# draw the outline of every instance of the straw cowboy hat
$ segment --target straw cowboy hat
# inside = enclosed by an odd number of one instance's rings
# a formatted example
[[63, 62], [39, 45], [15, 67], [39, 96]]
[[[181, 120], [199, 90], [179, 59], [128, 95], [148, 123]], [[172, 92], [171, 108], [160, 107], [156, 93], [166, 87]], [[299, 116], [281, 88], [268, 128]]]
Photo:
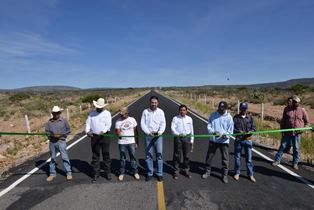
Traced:
[[63, 108], [62, 110], [59, 106], [55, 106], [53, 107], [51, 112], [54, 113], [63, 111]]
[[104, 98], [100, 98], [96, 101], [93, 100], [93, 103], [96, 108], [103, 108], [108, 105], [106, 104]]

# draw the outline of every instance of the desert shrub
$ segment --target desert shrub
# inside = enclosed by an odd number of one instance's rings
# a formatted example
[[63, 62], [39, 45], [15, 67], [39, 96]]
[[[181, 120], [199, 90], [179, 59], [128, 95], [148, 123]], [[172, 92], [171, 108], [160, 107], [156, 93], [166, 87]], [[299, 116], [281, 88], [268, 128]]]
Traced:
[[314, 109], [314, 98], [306, 98], [308, 99], [304, 99], [304, 103], [305, 105], [309, 105], [311, 109]]
[[23, 92], [19, 92], [21, 93], [17, 93], [15, 94], [10, 96], [9, 99], [11, 102], [19, 102], [30, 98], [31, 97], [30, 94]]
[[252, 93], [248, 94], [248, 97], [244, 99], [250, 103], [254, 103], [256, 104], [264, 102], [265, 94], [258, 90], [254, 90]]
[[83, 104], [84, 103], [91, 103], [94, 101], [92, 100], [96, 100], [101, 97], [98, 95], [88, 95], [86, 96], [82, 99]]
[[285, 97], [286, 98], [280, 97], [282, 98], [277, 98], [273, 100], [273, 105], [286, 105], [287, 103], [287, 98]]
[[4, 117], [6, 113], [4, 110], [0, 110], [0, 117]]
[[294, 94], [299, 95], [305, 92], [308, 87], [309, 86], [307, 86], [300, 84], [296, 84], [289, 87], [291, 88], [289, 88]]

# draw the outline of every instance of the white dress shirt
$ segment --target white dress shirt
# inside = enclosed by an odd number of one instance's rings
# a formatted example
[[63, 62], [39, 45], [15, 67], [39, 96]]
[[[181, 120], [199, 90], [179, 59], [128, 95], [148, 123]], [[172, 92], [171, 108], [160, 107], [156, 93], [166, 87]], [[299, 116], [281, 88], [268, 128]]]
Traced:
[[111, 125], [112, 124], [111, 119], [111, 115], [109, 111], [105, 110], [104, 110], [101, 112], [100, 113], [95, 110], [90, 112], [88, 117], [86, 121], [86, 125], [85, 130], [86, 133], [90, 132], [90, 131], [95, 134], [100, 134], [100, 132], [106, 133], [106, 132], [110, 131]]
[[166, 126], [166, 122], [164, 112], [159, 108], [158, 108], [154, 111], [153, 111], [149, 108], [148, 108], [143, 111], [141, 119], [141, 127], [145, 134], [149, 135], [150, 133], [154, 132], [158, 132], [159, 136], [160, 135], [165, 131]]
[[[186, 115], [187, 116], [182, 117], [181, 115], [176, 115], [178, 116], [173, 117], [171, 125], [171, 130], [174, 135], [189, 135], [194, 135], [193, 122], [192, 118]], [[191, 139], [191, 143], [195, 142], [194, 141], [194, 137], [192, 136]]]

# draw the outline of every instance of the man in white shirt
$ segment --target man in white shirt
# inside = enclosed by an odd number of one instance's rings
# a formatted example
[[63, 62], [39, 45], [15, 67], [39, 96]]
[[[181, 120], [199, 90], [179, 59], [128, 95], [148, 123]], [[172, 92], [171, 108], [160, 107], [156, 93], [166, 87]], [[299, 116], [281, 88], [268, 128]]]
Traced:
[[154, 171], [153, 162], [153, 149], [154, 147], [156, 152], [157, 166], [157, 173], [156, 173], [158, 181], [163, 181], [163, 155], [162, 157], [163, 149], [163, 139], [161, 135], [164, 133], [166, 126], [166, 122], [164, 112], [158, 107], [159, 101], [157, 96], [152, 96], [150, 99], [150, 108], [145, 109], [142, 114], [141, 121], [141, 127], [145, 134], [145, 147], [146, 145], [145, 151], [147, 168], [147, 172], [146, 181], [150, 181]]
[[102, 134], [108, 134], [110, 130], [112, 122], [111, 121], [111, 113], [103, 108], [108, 104], [105, 104], [105, 100], [102, 98], [100, 98], [96, 101], [92, 101], [96, 109], [90, 112], [86, 121], [85, 131], [91, 139], [91, 147], [93, 155], [92, 156], [92, 163], [94, 171], [93, 176], [92, 182], [96, 181], [100, 174], [100, 152], [102, 152], [104, 167], [105, 178], [108, 180], [112, 179], [110, 174], [111, 168], [111, 164], [110, 155], [109, 151], [111, 138], [109, 136], [105, 136]]
[[175, 134], [174, 141], [173, 166], [175, 171], [174, 172], [173, 177], [174, 179], [178, 179], [178, 171], [181, 159], [181, 153], [183, 153], [183, 158], [182, 171], [186, 177], [191, 178], [191, 176], [189, 173], [189, 159], [188, 155], [190, 151], [191, 146], [194, 142], [194, 137], [190, 135], [194, 135], [193, 122], [192, 118], [188, 116], [187, 115], [187, 106], [185, 105], [180, 105], [179, 108], [179, 112], [180, 114], [172, 118], [171, 128], [172, 134]]
[[138, 173], [136, 155], [135, 156], [135, 151], [138, 146], [138, 135], [137, 124], [136, 120], [132, 117], [129, 117], [128, 112], [128, 108], [124, 107], [120, 109], [120, 115], [121, 117], [116, 121], [115, 126], [115, 131], [119, 138], [118, 142], [119, 146], [120, 154], [120, 174], [118, 178], [119, 181], [123, 181], [126, 165], [126, 152], [128, 151], [130, 158], [131, 168], [131, 172], [136, 180], [137, 180], [141, 179]]

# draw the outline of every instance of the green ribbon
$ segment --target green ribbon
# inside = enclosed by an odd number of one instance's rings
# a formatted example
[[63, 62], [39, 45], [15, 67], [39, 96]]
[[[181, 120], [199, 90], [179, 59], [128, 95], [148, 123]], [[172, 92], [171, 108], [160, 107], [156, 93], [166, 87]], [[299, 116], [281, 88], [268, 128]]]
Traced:
[[48, 136], [48, 133], [30, 133], [20, 132], [22, 133], [16, 132], [0, 132], [0, 135], [24, 135], [39, 136]]
[[[225, 135], [229, 136], [233, 136], [250, 135], [254, 135], [272, 133], [286, 132], [299, 131], [311, 130], [314, 128], [312, 127], [306, 127], [302, 128], [296, 128], [286, 129], [266, 130], [258, 131], [242, 133], [228, 134]], [[11, 132], [0, 132], [0, 135], [19, 135], [44, 136], [48, 136], [48, 133], [25, 133]], [[208, 134], [193, 134], [195, 135], [191, 135], [181, 136], [184, 137], [190, 137], [201, 138], [216, 137], [220, 135]], [[119, 136], [115, 134], [99, 134], [100, 136], [104, 136], [116, 138], [118, 139], [120, 137], [137, 137], [135, 136], [130, 136], [126, 135], [122, 136]], [[179, 137], [178, 135], [170, 134], [164, 134], [160, 135], [155, 137], [157, 137], [161, 136], [167, 138]]]

